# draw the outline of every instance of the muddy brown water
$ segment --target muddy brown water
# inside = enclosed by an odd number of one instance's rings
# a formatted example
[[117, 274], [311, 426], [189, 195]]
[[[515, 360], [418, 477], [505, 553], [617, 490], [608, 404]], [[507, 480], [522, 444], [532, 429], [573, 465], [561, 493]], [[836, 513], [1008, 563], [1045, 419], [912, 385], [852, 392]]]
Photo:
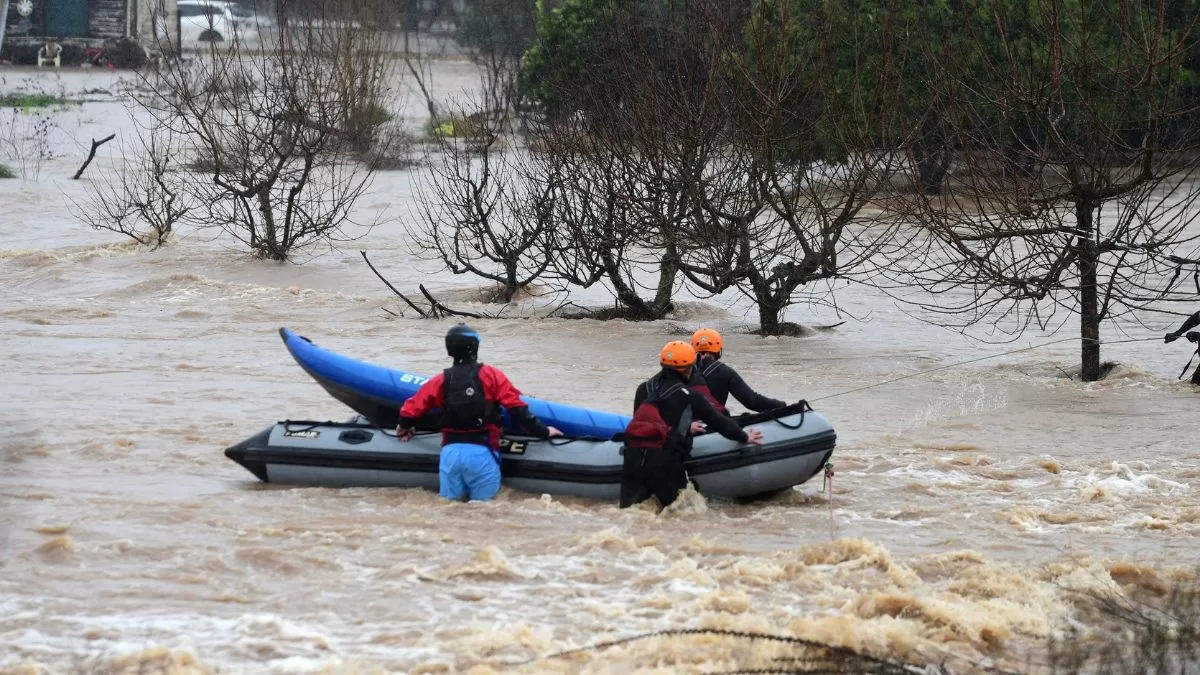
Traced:
[[[360, 248], [405, 291], [424, 283], [450, 303], [469, 308], [482, 284], [412, 255], [414, 173], [383, 172], [359, 209], [384, 221], [357, 243], [319, 252], [301, 266], [256, 262], [223, 238], [186, 230], [173, 245], [153, 253], [79, 224], [68, 214], [68, 199], [83, 195], [83, 182], [66, 180], [79, 160], [65, 151], [34, 181], [0, 181], [0, 422], [0, 672], [694, 672], [764, 663], [779, 649], [727, 639], [666, 637], [516, 665], [558, 651], [655, 630], [706, 627], [790, 634], [917, 660], [960, 658], [962, 663], [1027, 653], [1079, 621], [1078, 591], [1125, 594], [1164, 588], [1193, 566], [1200, 520], [1197, 390], [1176, 378], [1188, 348], [1151, 341], [1106, 346], [1103, 357], [1121, 362], [1111, 379], [1086, 385], [1062, 376], [1078, 356], [1071, 341], [946, 369], [841, 395], [849, 390], [1069, 336], [1030, 336], [1008, 346], [982, 343], [917, 322], [881, 295], [855, 288], [838, 291], [849, 322], [802, 338], [761, 338], [740, 332], [755, 319], [741, 298], [685, 299], [671, 320], [649, 323], [541, 319], [556, 300], [527, 298], [509, 319], [480, 321], [483, 359], [504, 369], [525, 394], [628, 413], [635, 384], [652, 373], [661, 343], [706, 324], [726, 332], [728, 359], [761, 391], [783, 399], [809, 398], [838, 428], [831, 504], [818, 479], [770, 501], [747, 505], [708, 501], [692, 492], [668, 512], [504, 490], [494, 502], [458, 504], [419, 490], [294, 488], [262, 484], [222, 455], [223, 448], [280, 419], [342, 419], [350, 414], [306, 376], [284, 351], [276, 330], [286, 325], [337, 352], [422, 373], [444, 367], [441, 336], [451, 322], [389, 317], [402, 307], [361, 263]], [[70, 134], [85, 141], [120, 104], [99, 102], [81, 107]], [[842, 320], [828, 309], [799, 306], [788, 317], [811, 326]], [[601, 290], [578, 295], [581, 304], [611, 302]], [[1115, 339], [1161, 335], [1134, 328]]]

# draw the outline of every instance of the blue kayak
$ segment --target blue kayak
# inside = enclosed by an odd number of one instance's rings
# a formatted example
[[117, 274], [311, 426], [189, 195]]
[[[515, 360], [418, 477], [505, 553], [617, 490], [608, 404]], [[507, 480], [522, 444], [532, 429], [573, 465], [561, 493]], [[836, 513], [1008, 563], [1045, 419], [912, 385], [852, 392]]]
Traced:
[[[301, 367], [335, 398], [379, 427], [393, 427], [397, 424], [400, 406], [428, 380], [426, 376], [364, 362], [319, 347], [310, 340], [286, 328], [280, 328], [280, 335], [290, 353]], [[626, 416], [540, 400], [529, 396], [522, 396], [530, 411], [544, 423], [559, 428], [566, 436], [575, 437], [609, 439], [615, 434], [623, 432], [631, 418]], [[505, 425], [509, 431], [520, 432], [511, 426], [511, 421], [505, 413]]]

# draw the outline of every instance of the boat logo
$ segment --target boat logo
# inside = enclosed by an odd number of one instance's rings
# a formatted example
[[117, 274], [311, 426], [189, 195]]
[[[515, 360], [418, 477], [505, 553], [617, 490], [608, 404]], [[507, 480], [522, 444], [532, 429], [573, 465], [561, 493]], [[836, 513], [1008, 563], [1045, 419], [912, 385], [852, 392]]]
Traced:
[[320, 433], [319, 431], [311, 430], [289, 430], [284, 430], [283, 437], [289, 437], [315, 439], [319, 437]]
[[501, 452], [512, 454], [524, 454], [527, 447], [527, 442], [521, 441], [514, 441], [507, 438], [501, 438], [499, 444]]

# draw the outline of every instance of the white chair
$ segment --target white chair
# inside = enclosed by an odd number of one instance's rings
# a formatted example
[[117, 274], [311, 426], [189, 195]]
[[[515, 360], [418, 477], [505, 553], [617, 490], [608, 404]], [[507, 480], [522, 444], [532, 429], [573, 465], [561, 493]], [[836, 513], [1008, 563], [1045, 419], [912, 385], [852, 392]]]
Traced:
[[39, 49], [37, 57], [37, 67], [40, 68], [44, 65], [53, 64], [55, 68], [61, 68], [61, 60], [62, 46], [53, 40], [48, 42]]

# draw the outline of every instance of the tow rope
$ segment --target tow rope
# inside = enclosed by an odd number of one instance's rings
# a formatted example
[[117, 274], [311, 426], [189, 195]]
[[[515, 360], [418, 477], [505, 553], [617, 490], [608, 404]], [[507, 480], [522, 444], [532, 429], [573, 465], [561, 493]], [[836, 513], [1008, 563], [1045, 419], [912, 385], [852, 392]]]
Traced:
[[834, 470], [831, 462], [826, 462], [824, 469], [823, 485], [822, 490], [827, 492], [827, 500], [829, 511], [829, 528], [831, 541], [836, 540], [835, 531], [835, 523], [833, 501], [833, 484]]
[[1177, 379], [1182, 380], [1187, 371], [1191, 366], [1193, 361], [1198, 353], [1200, 355], [1200, 344], [1198, 344], [1197, 349], [1193, 352], [1184, 368], [1181, 372]]
[[[916, 372], [900, 376], [872, 384], [862, 386], [828, 395], [815, 398], [810, 400], [814, 402], [828, 399], [873, 388], [939, 371], [946, 370], [969, 364], [1033, 350], [1048, 346], [1065, 342], [1080, 341], [1093, 341], [1089, 338], [1071, 337], [991, 355], [984, 356]], [[1110, 345], [1157, 340], [1161, 339], [1157, 337], [1148, 337], [1104, 342], [1096, 341], [1104, 345]]]

